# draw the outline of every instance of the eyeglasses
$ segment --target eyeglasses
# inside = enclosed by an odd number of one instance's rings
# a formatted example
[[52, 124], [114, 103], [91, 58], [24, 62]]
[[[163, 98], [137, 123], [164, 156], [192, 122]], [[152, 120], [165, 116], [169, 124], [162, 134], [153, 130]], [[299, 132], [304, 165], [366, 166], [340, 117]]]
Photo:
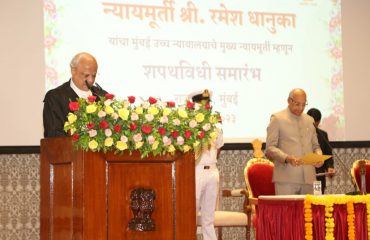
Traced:
[[300, 103], [296, 101], [292, 98], [289, 98], [294, 106], [296, 107], [300, 107], [304, 108], [309, 104], [307, 102], [303, 103]]

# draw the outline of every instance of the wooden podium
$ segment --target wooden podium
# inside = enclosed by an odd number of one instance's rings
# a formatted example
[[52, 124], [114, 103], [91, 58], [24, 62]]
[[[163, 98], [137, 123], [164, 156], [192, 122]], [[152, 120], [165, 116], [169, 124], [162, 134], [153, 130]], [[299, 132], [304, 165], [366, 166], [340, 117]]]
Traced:
[[[41, 240], [52, 239], [75, 240], [79, 239], [88, 240], [99, 240], [104, 239], [117, 240], [122, 239], [149, 240], [196, 240], [195, 188], [195, 179], [194, 154], [190, 153], [183, 154], [179, 152], [174, 155], [158, 156], [150, 156], [140, 160], [140, 153], [116, 155], [112, 152], [106, 153], [96, 153], [88, 151], [77, 150], [73, 147], [71, 137], [41, 139], [41, 191], [40, 228]], [[138, 229], [129, 228], [129, 223], [136, 223], [141, 215], [150, 216], [151, 229], [140, 229], [141, 224]], [[138, 204], [137, 191], [143, 189], [154, 193], [155, 198], [151, 201]], [[147, 195], [143, 194], [140, 199], [147, 199]]]

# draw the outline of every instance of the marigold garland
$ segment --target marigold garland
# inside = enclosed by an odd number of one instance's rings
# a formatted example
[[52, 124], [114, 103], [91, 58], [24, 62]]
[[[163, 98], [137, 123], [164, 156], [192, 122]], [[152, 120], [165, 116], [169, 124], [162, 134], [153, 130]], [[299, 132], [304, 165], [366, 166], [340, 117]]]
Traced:
[[313, 240], [313, 229], [312, 218], [312, 214], [311, 201], [306, 197], [304, 201], [304, 209], [305, 227], [305, 239], [308, 240]]
[[356, 196], [342, 195], [334, 195], [320, 196], [306, 195], [304, 202], [305, 231], [305, 239], [310, 240], [314, 239], [313, 238], [312, 207], [312, 204], [325, 206], [325, 240], [334, 240], [334, 232], [335, 224], [333, 216], [334, 204], [346, 204], [347, 208], [348, 240], [355, 240], [355, 226], [354, 224], [355, 220], [354, 203], [359, 203], [366, 204], [367, 218], [368, 228], [367, 228], [369, 240], [370, 238], [370, 195], [360, 195]]
[[[367, 215], [368, 231], [368, 239], [370, 239], [370, 201], [368, 198], [366, 202]], [[369, 196], [368, 194], [367, 196]]]
[[348, 239], [351, 240], [355, 240], [355, 227], [354, 223], [355, 215], [353, 202], [348, 202], [347, 205], [347, 214], [348, 232]]

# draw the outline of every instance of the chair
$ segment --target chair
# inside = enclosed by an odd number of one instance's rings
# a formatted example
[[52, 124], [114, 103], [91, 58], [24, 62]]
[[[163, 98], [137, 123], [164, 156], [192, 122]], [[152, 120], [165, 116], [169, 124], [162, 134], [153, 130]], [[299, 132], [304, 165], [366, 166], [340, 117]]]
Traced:
[[[275, 189], [274, 184], [272, 180], [274, 165], [271, 161], [263, 158], [262, 146], [262, 142], [259, 140], [254, 140], [252, 143], [254, 151], [254, 158], [249, 160], [244, 170], [244, 175], [249, 197], [249, 202], [251, 206], [251, 213], [253, 216], [253, 226], [256, 226], [256, 216], [258, 212], [258, 197], [262, 195], [275, 195]], [[254, 227], [255, 231], [257, 229]]]
[[353, 164], [351, 170], [352, 181], [353, 181], [356, 186], [357, 190], [357, 191], [361, 191], [361, 177], [360, 172], [361, 174], [361, 169], [363, 166], [363, 170], [365, 174], [366, 183], [365, 181], [366, 187], [366, 193], [369, 193], [370, 191], [370, 160], [355, 160]]
[[[217, 230], [218, 236], [218, 240], [222, 240], [222, 229], [225, 227], [245, 227], [246, 231], [246, 240], [250, 240], [250, 226], [251, 228], [250, 219], [251, 211], [250, 206], [248, 200], [248, 192], [244, 189], [225, 189], [219, 192], [219, 196], [217, 201], [217, 205], [215, 213], [215, 218], [214, 225]], [[243, 198], [243, 212], [227, 211], [223, 211], [220, 206], [222, 203], [222, 199], [229, 197]], [[197, 220], [197, 226], [201, 226], [201, 215], [202, 214], [198, 213]], [[220, 176], [220, 183], [222, 178]]]

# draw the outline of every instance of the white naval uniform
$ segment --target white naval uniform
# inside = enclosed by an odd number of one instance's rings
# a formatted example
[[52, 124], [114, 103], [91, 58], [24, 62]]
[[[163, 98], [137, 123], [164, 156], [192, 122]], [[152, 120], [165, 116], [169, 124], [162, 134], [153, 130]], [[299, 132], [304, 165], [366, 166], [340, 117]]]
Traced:
[[222, 130], [219, 129], [219, 133], [217, 139], [212, 142], [209, 150], [203, 150], [198, 163], [196, 167], [196, 206], [197, 214], [200, 210], [202, 219], [201, 226], [202, 224], [201, 231], [202, 229], [203, 240], [215, 240], [217, 239], [214, 227], [214, 217], [219, 185], [219, 172], [216, 165], [217, 161], [217, 150], [224, 145], [223, 138]]

